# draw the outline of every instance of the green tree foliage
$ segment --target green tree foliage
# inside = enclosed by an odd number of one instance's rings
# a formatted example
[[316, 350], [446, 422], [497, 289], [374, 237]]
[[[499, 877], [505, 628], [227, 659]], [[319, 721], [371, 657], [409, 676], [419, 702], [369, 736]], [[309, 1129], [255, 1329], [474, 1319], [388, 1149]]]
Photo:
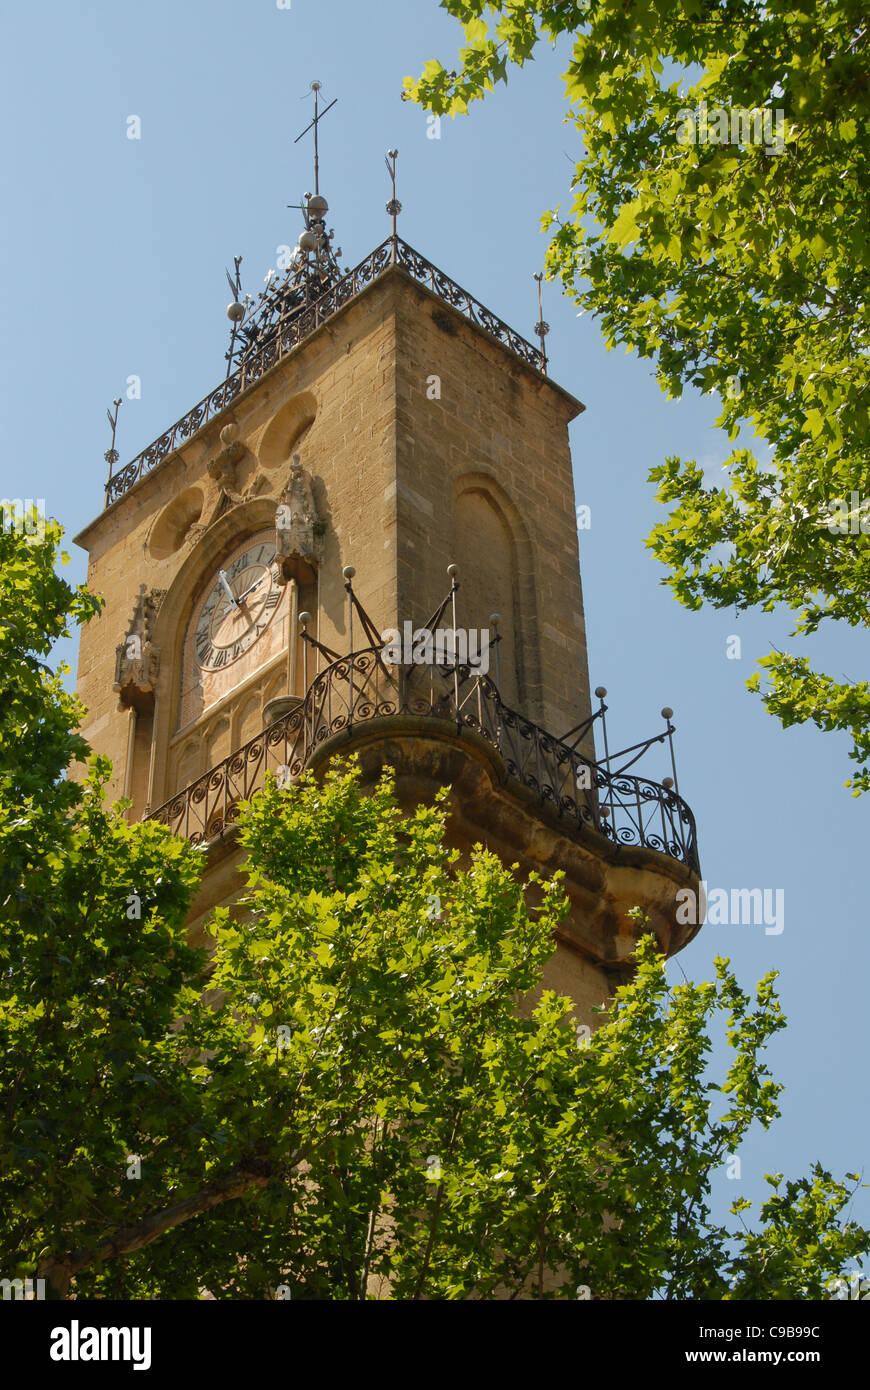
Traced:
[[136, 1184], [122, 1182], [131, 1153], [159, 1151], [166, 1191], [189, 1141], [198, 1092], [172, 1024], [189, 995], [198, 1000], [200, 990], [187, 987], [206, 958], [187, 947], [183, 924], [191, 889], [199, 874], [198, 856], [188, 845], [153, 825], [128, 825], [120, 808], [105, 810], [101, 788], [110, 770], [105, 760], [95, 759], [89, 779], [80, 785], [64, 776], [70, 760], [88, 756], [88, 745], [76, 731], [83, 709], [61, 686], [65, 666], [53, 673], [46, 661], [53, 641], [99, 610], [99, 600], [69, 586], [55, 572], [61, 529], [48, 523], [43, 537], [0, 530], [0, 1118], [0, 1197], [3, 1277], [33, 1272], [41, 1254], [119, 1227], [137, 1211]]
[[[569, 213], [549, 212], [542, 224], [553, 231], [546, 267], [577, 305], [599, 317], [606, 341], [653, 359], [661, 389], [674, 398], [689, 384], [721, 398], [719, 421], [733, 443], [744, 426], [767, 444], [759, 460], [750, 449], [735, 446], [726, 461], [727, 483], [708, 488], [696, 462], [672, 457], [651, 471], [669, 519], [655, 527], [648, 543], [670, 572], [667, 582], [683, 605], [794, 610], [797, 634], [812, 634], [827, 620], [866, 628], [870, 619], [870, 347], [867, 191], [870, 181], [870, 31], [865, 0], [506, 0], [442, 0], [442, 7], [464, 24], [465, 42], [456, 71], [431, 60], [417, 82], [406, 78], [406, 93], [434, 112], [460, 114], [531, 57], [538, 43], [567, 36], [574, 42], [565, 78], [567, 117], [582, 141]], [[870, 684], [813, 672], [804, 656], [774, 650], [762, 658], [765, 706], [786, 725], [807, 722], [850, 734], [854, 795], [870, 787]], [[762, 671], [748, 683], [758, 690]]]
[[[445, 844], [446, 798], [404, 817], [387, 776], [366, 796], [353, 765], [281, 790], [271, 781], [241, 822], [249, 879], [243, 902], [213, 915], [211, 953], [189, 946], [184, 923], [202, 854], [157, 825], [132, 823], [102, 800], [107, 767], [97, 759], [84, 785], [63, 780], [64, 758], [87, 753], [74, 731], [80, 710], [34, 653], [48, 654], [48, 637], [94, 611], [94, 602], [52, 577], [58, 534], [51, 526], [42, 541], [0, 535], [0, 753], [4, 872], [0, 925], [0, 1275], [45, 1277], [54, 1296], [295, 1299], [555, 1297], [716, 1299], [825, 1297], [838, 1276], [870, 1247], [870, 1233], [847, 1219], [857, 1177], [839, 1183], [821, 1168], [783, 1188], [780, 1176], [750, 1230], [740, 1201], [728, 1226], [711, 1216], [712, 1185], [753, 1124], [771, 1125], [780, 1090], [762, 1061], [766, 1044], [784, 1025], [770, 975], [748, 996], [721, 959], [713, 983], [670, 988], [650, 937], [640, 947], [637, 972], [591, 1039], [574, 1025], [570, 1001], [539, 986], [566, 903], [559, 880], [525, 882], [481, 847], [464, 863]], [[710, 1037], [720, 1019], [726, 1023], [731, 1061], [719, 1084], [710, 1080]]]

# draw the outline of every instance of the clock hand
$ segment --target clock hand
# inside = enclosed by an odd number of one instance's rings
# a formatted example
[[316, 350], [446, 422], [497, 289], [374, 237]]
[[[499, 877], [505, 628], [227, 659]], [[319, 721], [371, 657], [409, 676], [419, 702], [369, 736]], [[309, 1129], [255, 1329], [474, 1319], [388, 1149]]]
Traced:
[[246, 591], [235, 599], [232, 604], [226, 604], [219, 616], [222, 618], [234, 609], [240, 613], [243, 609], [247, 612], [246, 600], [249, 594], [263, 582], [261, 578]]
[[[255, 589], [268, 577], [268, 572], [253, 584], [243, 594], [239, 596], [238, 602], [241, 603]], [[270, 568], [277, 557], [277, 551], [269, 563]]]
[[253, 590], [257, 588], [262, 583], [265, 576], [263, 577], [250, 586], [251, 587], [238, 597], [238, 603], [241, 604]]
[[238, 608], [238, 601], [233, 593], [226, 576], [225, 572], [219, 568], [218, 574], [219, 580], [230, 602], [231, 606]]

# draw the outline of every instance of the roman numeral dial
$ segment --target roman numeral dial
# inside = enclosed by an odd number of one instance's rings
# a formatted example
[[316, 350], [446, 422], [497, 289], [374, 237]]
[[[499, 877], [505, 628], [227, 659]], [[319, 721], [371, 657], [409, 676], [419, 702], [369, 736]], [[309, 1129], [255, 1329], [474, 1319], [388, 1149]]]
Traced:
[[219, 570], [200, 607], [193, 636], [195, 660], [203, 671], [221, 671], [249, 652], [266, 630], [279, 606], [283, 593], [273, 547], [268, 541], [256, 541], [231, 556]]

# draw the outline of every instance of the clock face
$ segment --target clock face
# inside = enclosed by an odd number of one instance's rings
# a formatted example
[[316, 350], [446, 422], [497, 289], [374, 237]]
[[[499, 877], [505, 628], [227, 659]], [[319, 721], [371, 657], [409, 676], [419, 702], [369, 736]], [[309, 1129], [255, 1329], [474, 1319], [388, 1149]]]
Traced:
[[274, 545], [268, 540], [255, 540], [235, 555], [225, 569], [220, 570], [199, 612], [194, 631], [195, 660], [202, 672], [217, 672], [232, 665], [252, 649], [266, 631], [279, 606], [283, 593], [274, 556]]

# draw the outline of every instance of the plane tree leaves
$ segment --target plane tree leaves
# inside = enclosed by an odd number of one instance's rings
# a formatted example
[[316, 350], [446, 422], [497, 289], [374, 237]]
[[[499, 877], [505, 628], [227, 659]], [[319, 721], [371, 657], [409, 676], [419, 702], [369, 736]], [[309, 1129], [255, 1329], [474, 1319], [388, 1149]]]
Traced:
[[[400, 808], [389, 775], [365, 791], [353, 764], [281, 789], [271, 780], [239, 819], [248, 875], [242, 899], [208, 917], [209, 948], [189, 944], [186, 923], [203, 853], [156, 824], [131, 822], [103, 799], [107, 763], [96, 759], [82, 784], [62, 777], [66, 757], [88, 755], [75, 726], [82, 712], [44, 662], [53, 635], [97, 610], [96, 602], [55, 578], [58, 528], [39, 540], [0, 536], [4, 566], [0, 583], [0, 812], [5, 867], [0, 912], [0, 1264], [4, 1278], [44, 1277], [53, 1298], [462, 1298], [823, 1298], [870, 1247], [870, 1234], [847, 1217], [858, 1177], [837, 1181], [819, 1165], [804, 1179], [772, 1178], [772, 1193], [750, 1228], [741, 1202], [728, 1224], [712, 1218], [712, 1191], [750, 1128], [775, 1122], [780, 1090], [764, 1063], [765, 1046], [784, 1024], [770, 975], [746, 993], [721, 959], [713, 982], [669, 986], [652, 938], [643, 939], [633, 980], [618, 990], [592, 1036], [578, 1027], [571, 1001], [539, 986], [567, 905], [560, 878], [527, 880], [479, 845], [463, 860], [446, 845], [447, 793], [409, 815]], [[724, 1019], [731, 1053], [723, 1075], [711, 1079], [711, 1038]]]
[[[726, 454], [722, 487], [706, 484], [694, 460], [667, 459], [650, 473], [670, 517], [655, 527], [647, 543], [669, 572], [665, 581], [686, 607], [787, 608], [796, 614], [795, 635], [808, 635], [830, 621], [864, 629], [870, 619], [870, 227], [866, 213], [870, 175], [870, 39], [864, 0], [669, 0], [665, 5], [643, 0], [505, 0], [504, 4], [441, 0], [471, 38], [454, 70], [430, 60], [419, 79], [406, 78], [406, 95], [439, 114], [464, 112], [545, 42], [571, 45], [565, 76], [566, 120], [577, 131], [582, 151], [571, 182], [571, 207], [545, 213], [542, 226], [552, 232], [545, 266], [579, 308], [597, 315], [608, 348], [620, 344], [653, 361], [661, 389], [672, 398], [689, 386], [720, 397], [718, 423], [733, 443], [743, 428], [762, 440], [760, 457], [742, 446]], [[870, 788], [870, 726], [867, 682], [812, 671], [802, 655], [771, 651], [749, 684], [784, 725], [807, 722], [850, 735], [853, 795]]]

